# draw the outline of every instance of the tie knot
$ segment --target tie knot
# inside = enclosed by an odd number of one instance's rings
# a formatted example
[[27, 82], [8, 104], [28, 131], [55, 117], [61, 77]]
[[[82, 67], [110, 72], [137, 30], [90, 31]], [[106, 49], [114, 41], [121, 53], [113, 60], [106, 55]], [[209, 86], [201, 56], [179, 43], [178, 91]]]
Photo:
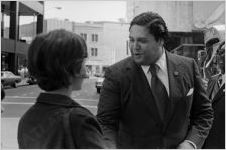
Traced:
[[159, 67], [155, 64], [151, 65], [150, 64], [149, 71], [150, 71], [152, 76], [156, 76], [157, 74], [157, 67]]

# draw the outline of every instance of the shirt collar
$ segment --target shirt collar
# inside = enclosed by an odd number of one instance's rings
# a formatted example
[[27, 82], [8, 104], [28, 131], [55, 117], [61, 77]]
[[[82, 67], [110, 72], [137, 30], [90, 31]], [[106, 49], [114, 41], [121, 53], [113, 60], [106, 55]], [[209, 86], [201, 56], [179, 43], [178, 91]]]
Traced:
[[166, 56], [165, 51], [163, 48], [163, 53], [162, 54], [155, 64], [157, 64], [160, 69], [162, 70], [166, 70]]
[[[166, 56], [165, 51], [163, 48], [163, 52], [159, 59], [157, 60], [155, 64], [157, 64], [160, 69], [162, 70], [166, 70], [167, 66], [166, 65]], [[150, 66], [148, 65], [143, 65], [141, 66], [144, 72], [147, 73], [148, 73], [149, 69]]]

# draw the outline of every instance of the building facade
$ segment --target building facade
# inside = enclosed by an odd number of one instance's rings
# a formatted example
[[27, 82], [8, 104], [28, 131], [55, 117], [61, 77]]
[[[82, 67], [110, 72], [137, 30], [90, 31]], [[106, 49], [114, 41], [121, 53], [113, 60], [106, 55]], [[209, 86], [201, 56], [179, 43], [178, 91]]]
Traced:
[[[88, 53], [88, 57], [85, 64], [89, 73], [91, 76], [97, 74], [102, 74], [105, 68], [112, 64], [121, 60], [130, 55], [129, 47], [128, 49], [129, 24], [125, 23], [115, 22], [93, 22], [89, 21], [85, 23], [81, 23], [73, 22], [67, 20], [51, 19], [45, 19], [43, 25], [43, 32], [46, 33], [55, 29], [64, 29], [75, 33], [83, 37], [87, 43]], [[36, 35], [31, 31], [36, 28], [36, 23], [32, 23], [23, 25], [21, 26], [20, 31], [21, 39], [28, 39], [26, 40], [32, 39]]]
[[86, 40], [88, 51], [88, 58], [86, 62], [86, 65], [90, 74], [93, 75], [97, 74], [101, 74], [103, 73], [105, 68], [123, 59], [124, 58], [129, 56], [130, 54], [128, 46], [128, 40], [129, 32], [128, 30], [129, 26], [127, 23], [111, 22], [89, 22], [85, 23], [74, 23], [74, 32], [80, 35]]
[[1, 1], [1, 34], [1, 70], [7, 70], [11, 71], [16, 74], [18, 74], [18, 69], [22, 66], [26, 66], [26, 60], [27, 51], [29, 44], [23, 39], [21, 39], [21, 36], [19, 31], [21, 26], [20, 25], [20, 19], [21, 17], [30, 16], [36, 16], [36, 23], [37, 29], [33, 32], [37, 33], [41, 33], [43, 30], [43, 21], [44, 7], [44, 3], [40, 1]]

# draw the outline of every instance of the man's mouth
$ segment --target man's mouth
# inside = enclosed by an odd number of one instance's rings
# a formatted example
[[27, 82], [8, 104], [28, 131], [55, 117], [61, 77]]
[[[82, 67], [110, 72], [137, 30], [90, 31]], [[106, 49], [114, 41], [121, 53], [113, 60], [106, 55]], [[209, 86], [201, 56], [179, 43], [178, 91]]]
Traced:
[[144, 54], [143, 53], [134, 53], [135, 56], [139, 56]]

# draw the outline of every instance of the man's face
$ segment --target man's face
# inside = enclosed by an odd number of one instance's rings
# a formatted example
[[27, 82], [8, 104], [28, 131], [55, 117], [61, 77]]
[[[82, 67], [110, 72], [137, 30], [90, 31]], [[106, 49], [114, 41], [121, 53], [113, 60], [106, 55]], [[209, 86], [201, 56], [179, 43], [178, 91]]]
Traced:
[[162, 53], [162, 49], [163, 43], [161, 40], [157, 41], [155, 39], [153, 35], [149, 33], [148, 29], [144, 26], [137, 25], [133, 25], [130, 29], [129, 40], [130, 40], [129, 45], [132, 56], [132, 57], [137, 64], [144, 65], [149, 65], [154, 63], [158, 60]]

